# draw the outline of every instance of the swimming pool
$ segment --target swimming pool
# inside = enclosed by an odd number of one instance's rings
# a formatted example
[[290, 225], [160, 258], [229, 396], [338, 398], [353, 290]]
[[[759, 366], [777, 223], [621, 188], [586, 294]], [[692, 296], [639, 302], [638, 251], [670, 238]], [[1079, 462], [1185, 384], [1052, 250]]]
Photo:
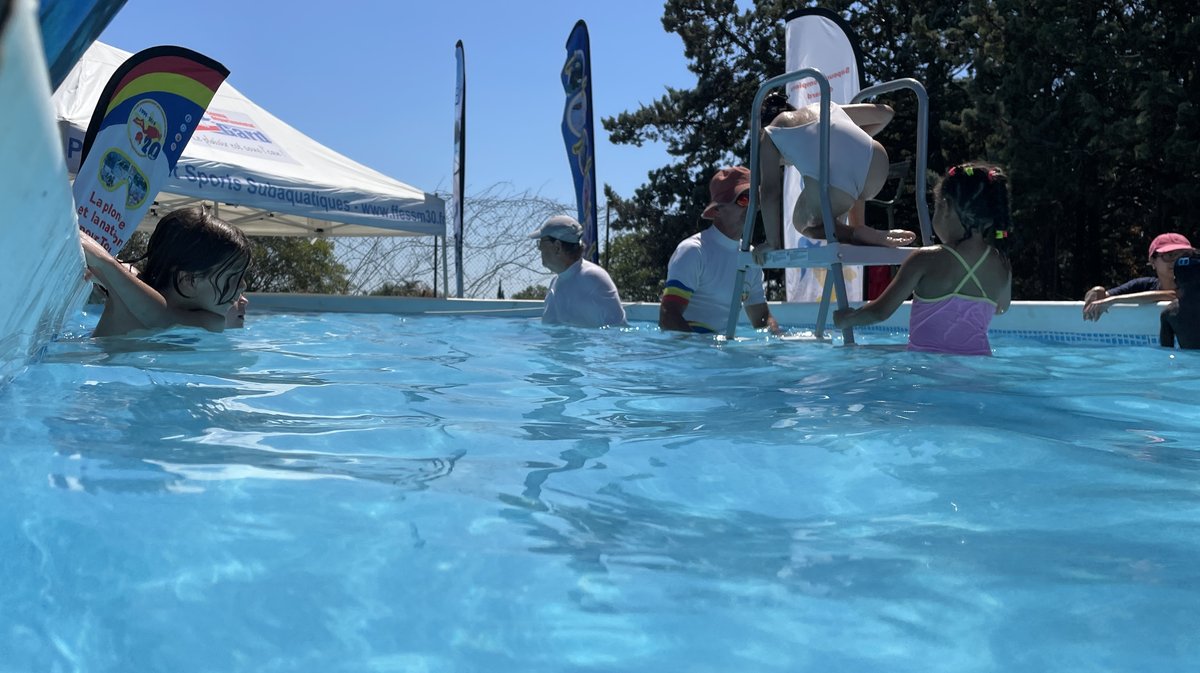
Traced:
[[63, 340], [0, 391], [1, 499], [0, 670], [174, 671], [1185, 671], [1200, 657], [1200, 524], [1196, 354], [1147, 347], [1069, 346], [998, 337], [996, 358], [957, 358], [884, 351], [902, 336], [865, 333], [857, 349], [752, 336], [731, 344], [663, 334], [643, 323], [629, 330], [575, 330], [519, 319], [341, 314], [256, 315], [245, 330], [221, 335], [179, 334], [103, 348], [85, 340]]

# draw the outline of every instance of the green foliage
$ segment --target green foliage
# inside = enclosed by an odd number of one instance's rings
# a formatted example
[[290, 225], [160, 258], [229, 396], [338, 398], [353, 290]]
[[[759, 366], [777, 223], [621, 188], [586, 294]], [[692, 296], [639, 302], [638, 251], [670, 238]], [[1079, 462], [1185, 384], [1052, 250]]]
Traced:
[[429, 284], [423, 281], [415, 280], [405, 280], [398, 283], [388, 282], [383, 283], [380, 287], [369, 293], [370, 296], [397, 296], [420, 297], [431, 297], [435, 296], [433, 289]]
[[[619, 293], [623, 301], [657, 302], [660, 298], [665, 278], [665, 270], [654, 256], [656, 250], [662, 249], [664, 241], [653, 232], [639, 230], [622, 235], [613, 239], [608, 249], [609, 263], [607, 270], [612, 278], [622, 278]], [[666, 241], [673, 250], [676, 241]]]
[[[777, 3], [760, 3], [759, 11], [739, 11], [734, 0], [672, 0], [666, 3], [663, 24], [665, 29], [680, 35], [693, 72], [697, 74], [697, 87], [691, 90], [669, 89], [663, 97], [637, 110], [601, 120], [613, 142], [637, 145], [647, 141], [665, 142], [668, 152], [682, 160], [650, 172], [648, 182], [627, 199], [618, 198], [606, 185], [606, 193], [618, 216], [610, 224], [614, 231], [642, 232], [637, 245], [622, 245], [651, 266], [614, 259], [614, 263], [640, 275], [649, 270], [658, 283], [665, 278], [666, 263], [678, 241], [702, 229], [699, 217], [708, 200], [707, 181], [720, 166], [744, 164], [748, 149], [745, 138], [749, 107], [760, 81], [783, 70], [783, 54], [777, 47], [783, 40], [782, 12]], [[646, 292], [645, 282], [628, 280], [622, 273], [618, 282], [624, 300]]]
[[[1153, 236], [1166, 230], [1197, 236], [1194, 213], [1200, 210], [1200, 48], [1200, 17], [1188, 4], [1162, 0], [1109, 0], [1105, 2], [1049, 4], [1032, 0], [971, 0], [955, 3], [926, 0], [903, 2], [837, 0], [822, 5], [842, 15], [859, 35], [867, 84], [911, 76], [923, 82], [931, 101], [929, 167], [933, 175], [967, 159], [988, 159], [1005, 165], [1012, 177], [1015, 227], [1011, 240], [1017, 299], [1078, 299], [1089, 285], [1114, 283], [1145, 271], [1145, 247]], [[703, 226], [697, 217], [707, 201], [707, 180], [718, 167], [748, 162], [749, 109], [760, 81], [783, 72], [785, 3], [760, 0], [743, 12], [733, 0], [666, 0], [663, 28], [679, 35], [698, 83], [690, 90], [670, 89], [660, 100], [601, 121], [615, 143], [662, 141], [676, 161], [650, 172], [647, 183], [626, 199], [605, 188], [617, 214], [608, 268], [624, 299], [654, 301], [674, 245]], [[895, 161], [912, 155], [916, 144], [915, 100], [903, 91], [878, 100], [896, 108], [896, 119], [878, 136]], [[915, 206], [910, 202], [896, 209], [897, 224], [916, 230]], [[879, 209], [868, 209], [869, 217], [883, 217]]]
[[519, 299], [540, 300], [545, 299], [548, 292], [548, 287], [539, 284], [530, 286], [514, 294], [511, 299]]
[[311, 240], [304, 238], [282, 237], [256, 237], [251, 239], [253, 252], [251, 273], [247, 275], [248, 292], [288, 292], [334, 294], [344, 294], [349, 292], [350, 284], [347, 278], [348, 270], [334, 257], [334, 243], [326, 239]]
[[979, 36], [973, 51], [974, 77], [966, 82], [972, 103], [963, 111], [961, 131], [992, 152], [1013, 174], [1015, 295], [1024, 298], [1078, 298], [1091, 284], [1109, 285], [1145, 273], [1145, 246], [1158, 232], [1177, 231], [1195, 237], [1194, 214], [1200, 206], [1200, 127], [1198, 86], [1200, 21], [1193, 10], [1175, 2], [1116, 2], [1052, 5], [1024, 0], [976, 3], [976, 12], [967, 23]]
[[[334, 258], [334, 242], [324, 239], [310, 240], [303, 238], [281, 237], [250, 237], [252, 253], [251, 271], [247, 276], [247, 291], [344, 294], [349, 292], [348, 270]], [[123, 261], [134, 261], [144, 256], [149, 239], [148, 234], [137, 230], [130, 238], [120, 256]], [[416, 283], [433, 294], [428, 286], [416, 281], [405, 281], [404, 284]]]

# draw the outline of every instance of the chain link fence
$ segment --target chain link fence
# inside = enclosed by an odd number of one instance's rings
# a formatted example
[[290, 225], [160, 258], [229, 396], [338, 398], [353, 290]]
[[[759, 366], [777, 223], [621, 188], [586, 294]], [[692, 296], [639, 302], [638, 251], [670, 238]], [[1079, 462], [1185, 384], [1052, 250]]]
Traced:
[[[528, 191], [519, 192], [509, 183], [498, 183], [477, 194], [466, 197], [464, 209], [463, 294], [464, 298], [494, 298], [502, 294], [509, 299], [527, 289], [550, 284], [551, 273], [542, 266], [535, 242], [528, 237], [547, 217], [562, 214], [576, 215], [575, 207]], [[352, 294], [368, 294], [401, 288], [404, 294], [433, 294], [455, 296], [457, 287], [453, 233], [445, 239], [449, 249], [443, 251], [443, 240], [435, 237], [384, 237], [338, 238], [335, 242], [335, 255], [347, 269]], [[449, 203], [451, 195], [438, 193]], [[601, 230], [607, 226], [601, 212]]]

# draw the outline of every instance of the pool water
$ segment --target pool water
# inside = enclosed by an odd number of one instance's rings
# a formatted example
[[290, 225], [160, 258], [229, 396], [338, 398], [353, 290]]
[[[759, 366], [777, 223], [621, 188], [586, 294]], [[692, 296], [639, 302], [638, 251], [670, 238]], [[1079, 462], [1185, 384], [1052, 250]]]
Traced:
[[[0, 390], [0, 607], [0, 671], [1191, 671], [1200, 656], [1200, 478], [1199, 354], [1146, 347], [1064, 346], [998, 338], [995, 358], [963, 358], [895, 352], [904, 335], [864, 333], [853, 348], [750, 334], [734, 343], [665, 334], [646, 324], [623, 330], [577, 330], [517, 319], [255, 314], [246, 329], [217, 336], [188, 332], [102, 344], [75, 336], [52, 344], [45, 356]], [[86, 335], [89, 315], [72, 332]]]

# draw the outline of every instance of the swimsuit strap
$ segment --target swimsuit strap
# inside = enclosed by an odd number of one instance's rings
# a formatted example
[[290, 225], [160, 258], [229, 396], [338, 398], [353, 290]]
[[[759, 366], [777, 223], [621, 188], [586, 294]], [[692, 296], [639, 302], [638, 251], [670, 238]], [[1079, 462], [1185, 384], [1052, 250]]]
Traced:
[[948, 250], [959, 262], [966, 271], [966, 274], [955, 288], [950, 294], [958, 294], [968, 280], [973, 280], [985, 300], [990, 298], [975, 275], [975, 271], [979, 268], [986, 259], [991, 251], [991, 247], [987, 246], [983, 255], [978, 259], [974, 265], [969, 266], [963, 257], [954, 248], [947, 246], [943, 246], [945, 250]]

